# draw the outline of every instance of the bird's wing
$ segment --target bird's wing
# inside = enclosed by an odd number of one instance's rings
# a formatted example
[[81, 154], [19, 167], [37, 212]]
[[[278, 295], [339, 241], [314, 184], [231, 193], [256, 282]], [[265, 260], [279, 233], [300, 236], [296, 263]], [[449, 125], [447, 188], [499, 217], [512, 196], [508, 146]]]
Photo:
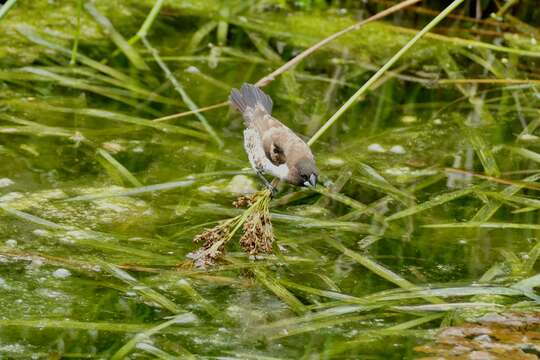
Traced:
[[269, 129], [262, 134], [262, 145], [266, 155], [274, 165], [278, 165], [286, 163], [286, 147], [291, 135], [291, 131], [283, 125], [279, 127], [274, 127]]
[[259, 173], [268, 173], [281, 179], [286, 179], [288, 172], [288, 168], [286, 164], [276, 165], [267, 157], [260, 134], [256, 129], [249, 128], [244, 130], [244, 146], [251, 165], [254, 170]]
[[300, 156], [304, 156], [306, 152], [311, 154], [310, 150], [303, 140], [290, 129], [279, 121], [271, 116], [266, 116], [263, 120], [258, 122], [260, 124], [258, 129], [261, 135], [264, 150], [267, 156], [272, 162], [275, 165], [284, 164], [294, 158]]

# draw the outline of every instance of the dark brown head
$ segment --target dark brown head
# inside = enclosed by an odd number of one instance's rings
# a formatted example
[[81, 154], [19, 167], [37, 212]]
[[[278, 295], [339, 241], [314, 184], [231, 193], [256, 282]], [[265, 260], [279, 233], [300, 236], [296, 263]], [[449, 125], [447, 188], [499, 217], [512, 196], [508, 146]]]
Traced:
[[315, 162], [312, 158], [303, 158], [292, 164], [290, 164], [289, 167], [288, 182], [298, 186], [313, 187], [317, 184], [318, 172]]

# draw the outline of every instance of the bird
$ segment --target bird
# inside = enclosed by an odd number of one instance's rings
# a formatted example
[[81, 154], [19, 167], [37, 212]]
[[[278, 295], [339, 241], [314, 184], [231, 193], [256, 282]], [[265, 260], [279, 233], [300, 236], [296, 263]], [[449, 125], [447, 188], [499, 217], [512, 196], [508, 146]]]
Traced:
[[244, 140], [244, 147], [252, 168], [271, 192], [275, 194], [276, 190], [263, 174], [269, 174], [278, 179], [297, 186], [306, 187], [315, 187], [319, 174], [314, 157], [310, 148], [304, 141], [289, 128], [272, 116], [273, 101], [270, 96], [265, 93], [258, 87], [252, 84], [244, 83], [240, 89], [232, 89], [229, 98], [230, 104], [243, 116], [245, 127], [243, 132]]

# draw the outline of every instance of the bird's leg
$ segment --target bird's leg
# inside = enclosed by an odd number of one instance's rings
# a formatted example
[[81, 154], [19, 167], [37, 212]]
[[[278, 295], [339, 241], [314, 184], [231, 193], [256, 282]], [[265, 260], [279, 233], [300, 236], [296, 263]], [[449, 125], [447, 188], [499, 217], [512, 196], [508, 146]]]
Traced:
[[275, 196], [277, 192], [277, 190], [264, 176], [261, 172], [258, 171], [256, 172], [258, 176], [262, 181], [266, 188], [271, 191], [273, 197], [274, 196]]

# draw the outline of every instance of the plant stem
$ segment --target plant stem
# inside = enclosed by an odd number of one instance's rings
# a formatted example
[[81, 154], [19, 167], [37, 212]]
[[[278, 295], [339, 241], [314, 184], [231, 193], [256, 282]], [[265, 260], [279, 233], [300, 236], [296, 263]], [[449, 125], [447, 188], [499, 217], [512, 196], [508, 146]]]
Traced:
[[464, 1], [462, 0], [454, 0], [450, 5], [437, 16], [411, 39], [406, 45], [402, 48], [388, 61], [339, 109], [312, 137], [308, 142], [310, 146], [318, 140], [341, 116], [348, 109], [387, 71], [391, 67], [421, 38], [447, 16], [452, 11]]
[[75, 37], [72, 50], [70, 65], [75, 65], [77, 60], [77, 56], [78, 48], [80, 33], [81, 18], [82, 6], [82, 0], [78, 0], [77, 7], [77, 23], [76, 28]]
[[310, 47], [268, 75], [260, 79], [255, 85], [261, 87], [266, 85], [272, 81], [278, 76], [292, 68], [307, 57], [328, 43], [345, 34], [359, 29], [366, 24], [379, 19], [413, 4], [419, 2], [419, 0], [406, 0], [380, 12], [370, 17], [340, 31], [335, 33]]
[[[265, 86], [274, 80], [278, 76], [286, 72], [320, 48], [341, 36], [352, 31], [357, 30], [367, 23], [380, 19], [406, 7], [418, 2], [420, 0], [408, 0], [403, 2], [382, 11], [366, 19], [335, 33], [328, 37], [313, 45], [271, 73], [260, 79], [255, 85], [261, 87]], [[223, 102], [205, 107], [193, 112], [191, 112], [196, 114], [205, 111], [230, 105], [228, 100]], [[187, 115], [191, 113], [182, 113], [178, 114], [173, 114], [159, 121], [163, 121]]]
[[[192, 111], [197, 111], [198, 107], [188, 95], [184, 88], [172, 73], [166, 64], [162, 60], [160, 56], [158, 51], [149, 43], [146, 37], [141, 37], [143, 43], [148, 50], [152, 55], [157, 63], [164, 73], [168, 81], [170, 81], [174, 88], [179, 94], [184, 102], [190, 109]], [[223, 148], [224, 143], [204, 116], [197, 112], [195, 114], [205, 129], [213, 140], [215, 141], [219, 148]]]
[[5, 4], [0, 7], [0, 19], [2, 19], [7, 13], [10, 9], [12, 7], [16, 4], [17, 0], [8, 0]]

